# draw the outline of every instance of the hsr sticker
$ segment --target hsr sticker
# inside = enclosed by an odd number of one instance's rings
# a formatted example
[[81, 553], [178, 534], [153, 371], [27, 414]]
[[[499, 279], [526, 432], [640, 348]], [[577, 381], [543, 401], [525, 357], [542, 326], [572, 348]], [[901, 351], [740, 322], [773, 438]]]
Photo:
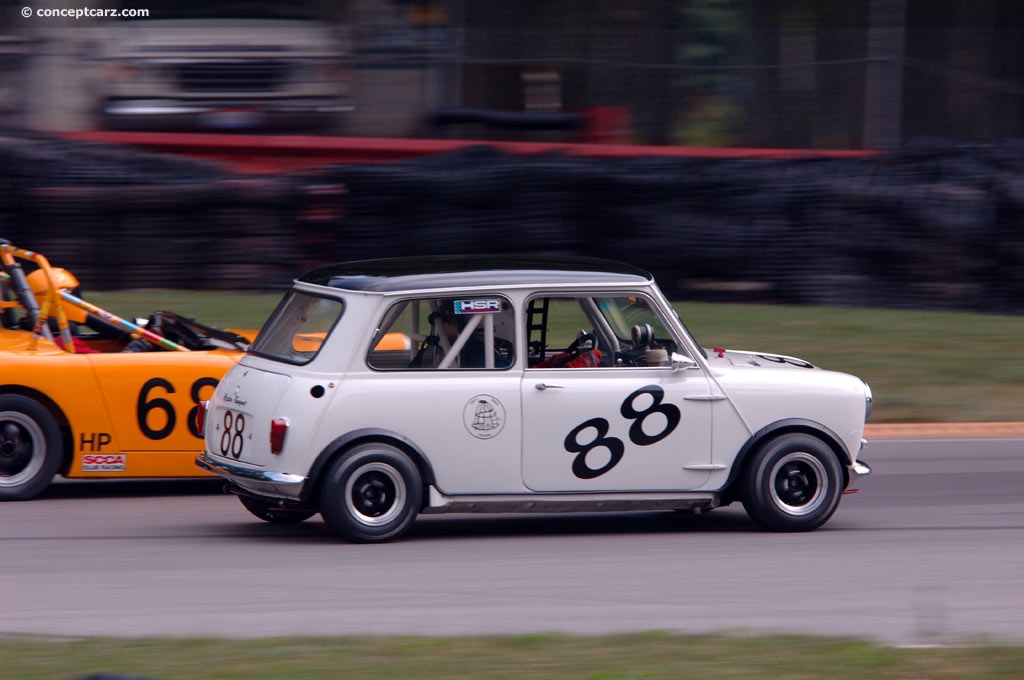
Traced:
[[501, 301], [497, 299], [485, 299], [481, 300], [456, 300], [454, 303], [454, 313], [461, 314], [497, 313], [501, 311]]

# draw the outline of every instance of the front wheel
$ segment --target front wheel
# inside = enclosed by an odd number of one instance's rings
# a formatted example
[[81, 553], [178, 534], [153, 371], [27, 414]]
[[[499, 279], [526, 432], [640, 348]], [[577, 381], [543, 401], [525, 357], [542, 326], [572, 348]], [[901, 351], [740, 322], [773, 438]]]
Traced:
[[285, 508], [268, 501], [245, 496], [239, 496], [242, 505], [255, 517], [272, 524], [295, 524], [300, 523], [317, 513], [314, 511]]
[[42, 492], [50, 483], [58, 471], [62, 457], [61, 437], [59, 427], [50, 412], [36, 401], [24, 396], [11, 394], [0, 396], [0, 501], [28, 500]]
[[747, 513], [756, 523], [767, 529], [778, 531], [811, 531], [823, 525], [832, 515], [838, 506], [842, 491], [842, 470], [836, 454], [825, 442], [811, 435], [792, 433], [776, 438], [764, 444], [749, 463], [742, 481], [742, 502]]
[[416, 466], [405, 453], [390, 445], [379, 443], [370, 443], [356, 447], [339, 458], [328, 469], [320, 494], [320, 511], [329, 528], [336, 534], [352, 542], [367, 543], [390, 541], [404, 534], [412, 524], [421, 506], [423, 491], [421, 477]]

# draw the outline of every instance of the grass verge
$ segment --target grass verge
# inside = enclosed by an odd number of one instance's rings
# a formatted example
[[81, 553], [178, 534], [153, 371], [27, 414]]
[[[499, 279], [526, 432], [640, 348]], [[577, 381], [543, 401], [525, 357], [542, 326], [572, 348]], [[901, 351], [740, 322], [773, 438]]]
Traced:
[[444, 638], [410, 637], [380, 637], [292, 638], [233, 641], [210, 639], [157, 639], [117, 640], [104, 638], [65, 640], [26, 638], [0, 640], [4, 677], [21, 680], [68, 680], [98, 673], [118, 673], [156, 680], [311, 680], [416, 678], [420, 680], [573, 679], [609, 680], [642, 678], [650, 680], [687, 678], [718, 679], [828, 680], [1016, 679], [1024, 676], [1024, 647], [995, 644], [924, 648], [893, 648], [858, 641], [789, 636], [746, 637], [649, 632], [625, 635], [593, 637], [540, 634], [525, 636]]

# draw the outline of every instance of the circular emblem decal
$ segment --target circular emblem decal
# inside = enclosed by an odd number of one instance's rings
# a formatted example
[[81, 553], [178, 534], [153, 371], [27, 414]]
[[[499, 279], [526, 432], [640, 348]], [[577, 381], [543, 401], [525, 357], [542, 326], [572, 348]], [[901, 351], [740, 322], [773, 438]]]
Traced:
[[480, 439], [489, 439], [498, 435], [502, 430], [505, 424], [506, 417], [504, 408], [498, 400], [488, 395], [476, 395], [468, 402], [464, 410], [464, 423], [467, 430], [470, 434]]

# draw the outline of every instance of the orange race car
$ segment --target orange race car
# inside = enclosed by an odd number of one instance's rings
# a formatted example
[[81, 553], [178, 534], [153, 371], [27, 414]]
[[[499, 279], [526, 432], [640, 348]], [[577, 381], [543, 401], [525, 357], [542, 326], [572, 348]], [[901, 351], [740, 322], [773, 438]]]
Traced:
[[220, 378], [244, 353], [256, 332], [218, 329], [169, 312], [155, 312], [146, 323], [129, 322], [80, 298], [75, 277], [68, 271], [50, 266], [45, 257], [0, 240], [0, 319], [0, 500], [27, 500], [41, 493], [58, 474], [69, 478], [178, 477], [205, 475], [193, 462], [203, 442], [196, 423], [197, 403], [210, 398]]

